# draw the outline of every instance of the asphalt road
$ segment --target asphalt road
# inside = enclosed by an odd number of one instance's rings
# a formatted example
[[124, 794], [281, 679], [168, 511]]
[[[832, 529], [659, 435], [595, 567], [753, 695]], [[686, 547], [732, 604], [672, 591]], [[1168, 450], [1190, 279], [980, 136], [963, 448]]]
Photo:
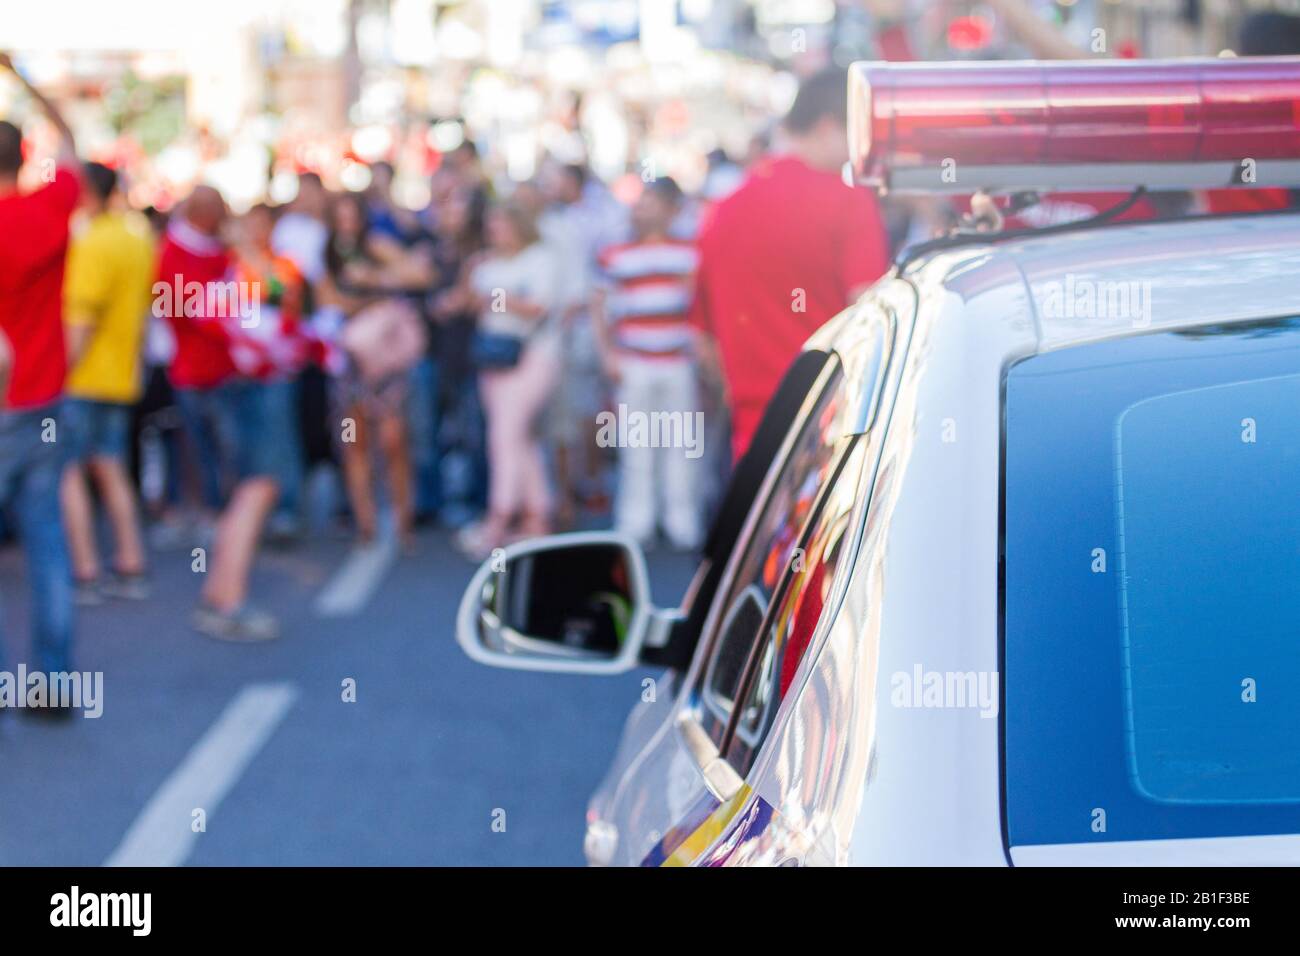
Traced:
[[[616, 677], [568, 677], [487, 668], [468, 661], [453, 640], [453, 613], [473, 568], [450, 548], [445, 534], [429, 532], [416, 556], [357, 560], [345, 540], [315, 538], [287, 552], [265, 552], [257, 567], [253, 601], [281, 616], [285, 634], [272, 645], [231, 647], [193, 634], [187, 621], [201, 582], [185, 549], [153, 554], [153, 598], [79, 609], [75, 667], [104, 673], [103, 715], [53, 724], [12, 713], [0, 718], [0, 865], [98, 865], [104, 862], [209, 865], [296, 865], [581, 864], [585, 804], [612, 756], [626, 713], [640, 694], [640, 672]], [[24, 565], [16, 547], [0, 548], [0, 619], [9, 669], [29, 657]], [[694, 568], [689, 558], [651, 555], [655, 598], [675, 604]], [[356, 702], [344, 702], [343, 684], [355, 680]], [[203, 832], [196, 832], [195, 808], [203, 810]]]

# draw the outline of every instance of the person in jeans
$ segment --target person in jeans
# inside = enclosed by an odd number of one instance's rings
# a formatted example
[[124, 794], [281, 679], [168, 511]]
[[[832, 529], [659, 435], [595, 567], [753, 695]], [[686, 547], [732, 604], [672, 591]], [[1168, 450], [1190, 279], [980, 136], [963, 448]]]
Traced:
[[[59, 501], [59, 488], [64, 456], [59, 405], [66, 369], [62, 308], [64, 263], [69, 237], [69, 219], [79, 200], [80, 174], [71, 133], [56, 109], [18, 75], [7, 55], [0, 53], [0, 68], [14, 73], [60, 133], [60, 152], [53, 173], [42, 187], [27, 193], [19, 192], [19, 175], [23, 162], [21, 133], [13, 124], [0, 120], [0, 344], [6, 386], [0, 399], [0, 505], [10, 505], [26, 555], [31, 602], [35, 667], [49, 675], [71, 671], [74, 618], [70, 568]], [[67, 712], [48, 699], [25, 711], [33, 715], [64, 716]], [[0, 644], [0, 670], [5, 666]]]
[[167, 373], [196, 466], [205, 524], [214, 523], [233, 484], [231, 457], [222, 451], [234, 445], [233, 423], [229, 422], [222, 388], [237, 372], [230, 354], [226, 324], [207, 314], [206, 301], [198, 309], [186, 310], [185, 290], [190, 282], [205, 287], [228, 280], [233, 257], [219, 235], [227, 214], [222, 196], [209, 187], [196, 188], [171, 218], [161, 242], [156, 289], [163, 294], [155, 298], [154, 314], [170, 323], [175, 345]]
[[441, 169], [435, 174], [432, 204], [435, 240], [433, 259], [435, 269], [429, 310], [438, 327], [438, 360], [444, 404], [438, 420], [439, 462], [439, 521], [456, 530], [466, 527], [486, 506], [487, 470], [483, 417], [476, 373], [470, 353], [477, 318], [469, 288], [469, 264], [483, 248], [486, 193], [462, 185], [450, 172]]
[[[148, 594], [136, 496], [126, 466], [131, 410], [142, 394], [141, 358], [154, 272], [153, 240], [147, 221], [111, 207], [117, 188], [117, 174], [101, 164], [90, 163], [85, 166], [86, 187], [82, 201], [89, 220], [72, 242], [66, 266], [64, 319], [70, 365], [63, 412], [71, 440], [70, 460], [63, 476], [62, 497], [78, 603], [97, 604], [106, 596], [143, 600]], [[94, 505], [85, 479], [90, 475], [104, 504], [115, 539], [116, 551], [111, 574], [102, 581], [95, 535]]]
[[507, 541], [513, 531], [522, 536], [546, 535], [551, 529], [553, 497], [535, 425], [559, 380], [561, 365], [557, 335], [548, 321], [560, 299], [560, 264], [541, 242], [533, 216], [519, 203], [506, 201], [492, 208], [486, 222], [488, 252], [471, 270], [470, 291], [479, 316], [478, 333], [518, 340], [521, 344], [517, 361], [506, 366], [481, 368], [479, 379], [488, 432], [489, 489], [488, 514], [482, 523], [463, 530], [458, 545], [470, 556], [483, 556]]
[[[592, 316], [606, 376], [616, 385], [618, 413], [650, 416], [665, 415], [679, 422], [682, 441], [702, 442], [702, 430], [695, 425], [700, 406], [695, 365], [695, 332], [688, 320], [696, 258], [693, 242], [672, 237], [669, 232], [682, 207], [682, 192], [673, 179], [664, 176], [648, 183], [631, 211], [635, 239], [605, 248], [598, 257], [598, 281], [592, 304]], [[701, 447], [653, 447], [647, 442], [619, 448], [619, 475], [614, 527], [649, 546], [660, 524], [673, 548], [690, 552], [701, 544]]]

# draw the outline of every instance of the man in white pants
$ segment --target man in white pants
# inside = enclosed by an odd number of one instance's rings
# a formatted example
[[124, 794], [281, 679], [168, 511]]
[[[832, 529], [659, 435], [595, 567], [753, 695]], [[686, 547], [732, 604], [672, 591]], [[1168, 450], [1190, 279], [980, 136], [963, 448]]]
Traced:
[[666, 176], [647, 184], [632, 210], [633, 241], [607, 246], [598, 257], [600, 277], [591, 312], [606, 372], [617, 387], [617, 408], [608, 437], [619, 445], [619, 484], [615, 510], [615, 528], [650, 546], [660, 526], [672, 547], [692, 551], [701, 544], [702, 430], [694, 353], [695, 333], [687, 321], [697, 254], [692, 242], [671, 237], [669, 231], [681, 205], [681, 190]]

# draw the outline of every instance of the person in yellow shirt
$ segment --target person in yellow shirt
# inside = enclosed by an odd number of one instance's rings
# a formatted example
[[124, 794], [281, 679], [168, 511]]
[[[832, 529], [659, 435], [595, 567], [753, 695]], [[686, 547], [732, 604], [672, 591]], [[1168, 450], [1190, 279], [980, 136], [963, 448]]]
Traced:
[[[78, 603], [96, 604], [105, 596], [144, 599], [148, 594], [136, 496], [125, 465], [130, 429], [130, 412], [142, 393], [141, 357], [156, 270], [152, 235], [145, 220], [116, 208], [117, 174], [101, 164], [87, 163], [82, 203], [88, 219], [70, 243], [64, 279], [64, 316], [69, 368], [61, 417], [69, 437], [70, 454], [60, 490]], [[110, 575], [102, 579], [94, 526], [94, 510], [86, 478], [93, 480], [107, 513], [116, 548]]]

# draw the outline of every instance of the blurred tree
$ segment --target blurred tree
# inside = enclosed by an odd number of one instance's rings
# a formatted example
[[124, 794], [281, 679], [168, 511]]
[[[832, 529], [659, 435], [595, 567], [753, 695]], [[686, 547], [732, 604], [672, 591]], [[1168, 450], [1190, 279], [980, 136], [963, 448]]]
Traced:
[[181, 136], [185, 126], [184, 80], [179, 77], [170, 77], [154, 81], [142, 79], [129, 70], [120, 82], [111, 87], [105, 94], [103, 103], [107, 122], [116, 134], [129, 136], [136, 140], [145, 152], [152, 155]]

